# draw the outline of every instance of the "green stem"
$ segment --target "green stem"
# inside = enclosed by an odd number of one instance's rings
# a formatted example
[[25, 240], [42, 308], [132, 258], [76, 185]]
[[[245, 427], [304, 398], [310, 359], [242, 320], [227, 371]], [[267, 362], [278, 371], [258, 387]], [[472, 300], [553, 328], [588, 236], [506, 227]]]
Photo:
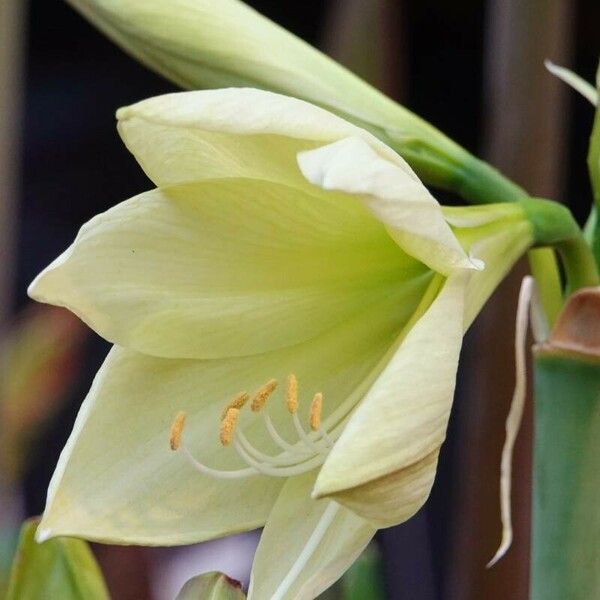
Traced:
[[564, 355], [543, 347], [536, 352], [534, 364], [535, 405], [533, 515], [532, 532], [531, 600], [588, 600], [600, 597], [600, 513], [598, 509], [598, 492], [600, 485], [600, 363], [598, 359]]
[[542, 199], [528, 198], [520, 202], [532, 225], [535, 243], [539, 247], [551, 246], [555, 248], [561, 258], [567, 281], [567, 296], [583, 287], [599, 285], [599, 278], [595, 260], [592, 251], [585, 240], [582, 232], [569, 210], [564, 206], [555, 202]]
[[556, 267], [556, 256], [554, 251], [548, 248], [535, 248], [530, 250], [528, 255], [532, 274], [540, 291], [540, 299], [544, 313], [550, 326], [554, 324], [563, 306], [563, 300], [562, 285], [559, 273]]
[[591, 286], [597, 286], [600, 282], [594, 257], [589, 247], [585, 241], [582, 235], [575, 238], [561, 242], [556, 246], [561, 258], [566, 272], [568, 285], [566, 292], [567, 296], [581, 288]]
[[404, 141], [399, 145], [393, 138], [384, 136], [384, 140], [401, 154], [423, 181], [432, 186], [451, 191], [471, 204], [487, 204], [516, 201], [528, 196], [527, 192], [507, 178], [499, 171], [484, 161], [480, 160], [458, 145], [452, 143], [444, 154], [439, 147], [429, 148], [422, 140]]
[[529, 196], [525, 190], [509, 179], [498, 170], [486, 162], [466, 153], [457, 183], [456, 192], [464, 199], [481, 204], [501, 202], [511, 202], [518, 201]]

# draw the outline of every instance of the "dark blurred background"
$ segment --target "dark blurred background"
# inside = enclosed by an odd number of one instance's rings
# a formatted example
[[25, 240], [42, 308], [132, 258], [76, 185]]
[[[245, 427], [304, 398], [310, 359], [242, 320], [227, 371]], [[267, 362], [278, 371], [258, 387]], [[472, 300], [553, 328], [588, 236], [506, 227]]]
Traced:
[[[551, 77], [542, 66], [544, 57], [569, 66], [589, 80], [594, 78], [599, 50], [600, 4], [595, 0], [496, 0], [484, 1], [397, 0], [303, 1], [252, 0], [251, 5], [300, 36], [334, 55], [469, 149], [491, 160], [533, 193], [565, 201], [583, 222], [591, 199], [584, 159], [593, 115], [591, 105]], [[16, 267], [5, 317], [15, 314], [27, 305], [26, 288], [33, 277], [72, 241], [80, 225], [99, 212], [151, 186], [116, 134], [114, 114], [117, 107], [176, 89], [126, 56], [62, 1], [31, 0], [26, 13], [23, 90], [20, 125], [14, 139], [20, 154], [14, 209], [9, 216], [17, 232], [13, 250]], [[426, 507], [411, 522], [379, 533], [388, 595], [391, 600], [465, 600], [527, 597], [531, 422], [525, 424], [517, 444], [514, 495], [516, 538], [511, 552], [492, 570], [484, 569], [500, 538], [498, 491], [500, 453], [513, 381], [512, 331], [517, 286], [525, 264], [501, 288], [467, 338], [461, 369], [458, 394], [434, 492]], [[39, 437], [25, 472], [25, 512], [35, 514], [42, 512], [47, 484], [88, 386], [107, 349], [102, 341], [88, 333], [79, 352], [84, 353], [66, 401]], [[148, 597], [147, 558], [134, 549], [99, 549], [99, 555], [116, 600]]]

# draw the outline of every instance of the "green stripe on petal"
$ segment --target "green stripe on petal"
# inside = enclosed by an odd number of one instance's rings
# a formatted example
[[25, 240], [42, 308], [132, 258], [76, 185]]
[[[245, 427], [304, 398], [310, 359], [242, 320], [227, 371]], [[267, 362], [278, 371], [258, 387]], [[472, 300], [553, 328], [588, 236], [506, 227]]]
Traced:
[[328, 500], [312, 500], [309, 495], [315, 480], [314, 472], [288, 480], [270, 514], [255, 556], [248, 600], [261, 600], [267, 598], [274, 600], [312, 600], [336, 581], [356, 559], [377, 530], [370, 524], [342, 506]]
[[393, 298], [399, 315], [408, 318], [432, 275], [425, 266], [403, 253], [387, 235], [383, 226], [370, 216], [359, 199], [314, 190], [315, 194], [280, 184], [244, 179], [221, 179], [150, 191], [127, 201], [98, 216], [83, 227], [73, 245], [34, 280], [29, 292], [36, 300], [68, 307], [107, 340], [151, 355], [176, 358], [211, 358], [247, 355], [292, 345], [314, 337], [385, 299]]
[[[469, 272], [459, 272], [448, 279], [437, 297], [428, 310], [412, 328], [401, 343], [396, 353], [355, 411], [342, 434], [322, 467], [313, 492], [316, 497], [328, 496], [344, 503], [346, 490], [351, 492], [351, 507], [359, 514], [363, 514], [382, 526], [406, 519], [407, 494], [412, 495], [412, 487], [405, 484], [405, 479], [412, 479], [413, 467], [431, 455], [435, 456], [444, 439], [453, 398], [456, 373], [462, 340], [465, 287], [470, 276]], [[364, 497], [364, 509], [361, 509], [355, 489], [370, 483], [376, 486], [379, 479], [384, 492], [380, 498], [379, 518], [375, 518], [373, 501], [376, 496], [368, 490]], [[411, 501], [414, 509], [425, 502], [430, 486], [423, 486], [419, 477], [420, 498]], [[436, 465], [436, 459], [427, 462], [432, 480]]]

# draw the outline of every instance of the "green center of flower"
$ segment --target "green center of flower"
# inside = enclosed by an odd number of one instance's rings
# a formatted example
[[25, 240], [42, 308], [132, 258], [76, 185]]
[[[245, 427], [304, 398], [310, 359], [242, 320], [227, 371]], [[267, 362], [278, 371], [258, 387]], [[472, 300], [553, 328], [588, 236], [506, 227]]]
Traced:
[[240, 414], [250, 399], [248, 392], [241, 392], [228, 403], [221, 414], [220, 429], [220, 441], [223, 446], [231, 446], [247, 466], [236, 470], [222, 470], [209, 467], [194, 457], [184, 442], [183, 437], [186, 416], [181, 411], [176, 417], [171, 428], [170, 445], [172, 450], [181, 450], [195, 469], [203, 474], [222, 479], [231, 479], [247, 477], [261, 474], [278, 477], [288, 477], [301, 474], [320, 466], [331, 449], [341, 428], [336, 426], [334, 431], [327, 432], [323, 426], [321, 419], [323, 404], [323, 394], [317, 391], [311, 402], [308, 421], [309, 429], [305, 429], [298, 415], [299, 400], [298, 395], [298, 382], [296, 376], [291, 373], [288, 377], [285, 401], [298, 438], [293, 443], [287, 440], [280, 434], [267, 411], [263, 410], [268, 400], [276, 390], [278, 383], [275, 379], [271, 379], [256, 392], [250, 404], [251, 411], [256, 413], [261, 412], [265, 427], [271, 439], [280, 451], [276, 454], [267, 454], [256, 448], [250, 441], [238, 425]]

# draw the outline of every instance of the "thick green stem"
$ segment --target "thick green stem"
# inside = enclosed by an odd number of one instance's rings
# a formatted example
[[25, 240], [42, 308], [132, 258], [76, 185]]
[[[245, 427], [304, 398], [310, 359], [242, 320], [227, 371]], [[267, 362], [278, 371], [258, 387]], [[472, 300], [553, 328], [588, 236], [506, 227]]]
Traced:
[[532, 274], [540, 291], [540, 299], [543, 311], [550, 326], [554, 324], [563, 306], [563, 298], [562, 285], [559, 272], [556, 266], [556, 257], [554, 251], [548, 248], [535, 248], [530, 250], [528, 255]]
[[588, 600], [600, 597], [600, 514], [598, 507], [600, 484], [600, 361], [582, 357], [564, 355], [543, 348], [536, 353], [534, 364], [535, 406], [534, 470], [531, 593], [531, 600]]
[[[529, 198], [519, 201], [532, 224], [535, 243], [537, 247], [554, 247], [561, 258], [567, 281], [566, 296], [580, 288], [598, 285], [599, 281], [597, 267], [592, 251], [585, 240], [582, 232], [569, 210], [564, 206], [555, 202], [542, 199]], [[560, 291], [560, 285], [557, 286], [557, 271], [551, 268], [546, 268], [536, 276], [539, 287], [545, 286], [546, 291], [554, 286], [553, 296]], [[553, 305], [550, 309], [551, 323], [555, 321], [557, 305]], [[542, 255], [538, 260], [546, 260], [546, 256]], [[562, 306], [562, 299], [557, 306]]]
[[595, 260], [593, 255], [582, 235], [557, 244], [557, 249], [561, 257], [566, 272], [568, 285], [566, 292], [567, 296], [581, 288], [591, 286], [595, 286], [600, 283]]

